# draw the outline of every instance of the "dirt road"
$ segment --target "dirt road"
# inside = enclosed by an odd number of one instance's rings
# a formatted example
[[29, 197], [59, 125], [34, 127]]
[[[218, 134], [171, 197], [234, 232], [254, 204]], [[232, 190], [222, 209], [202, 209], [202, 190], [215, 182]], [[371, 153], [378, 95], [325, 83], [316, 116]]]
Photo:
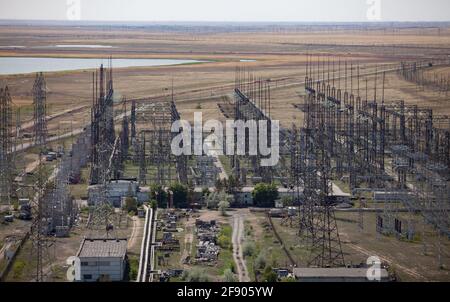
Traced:
[[137, 240], [139, 236], [138, 236], [142, 227], [142, 223], [140, 219], [136, 216], [134, 216], [132, 217], [133, 223], [133, 227], [132, 232], [130, 236], [130, 238], [128, 242], [128, 249], [132, 249], [133, 248], [139, 243]]
[[234, 214], [232, 218], [232, 222], [233, 232], [232, 236], [233, 250], [233, 257], [236, 264], [237, 274], [238, 274], [239, 282], [250, 282], [248, 270], [243, 255], [243, 251], [242, 244], [244, 232], [244, 220], [245, 218], [243, 214]]

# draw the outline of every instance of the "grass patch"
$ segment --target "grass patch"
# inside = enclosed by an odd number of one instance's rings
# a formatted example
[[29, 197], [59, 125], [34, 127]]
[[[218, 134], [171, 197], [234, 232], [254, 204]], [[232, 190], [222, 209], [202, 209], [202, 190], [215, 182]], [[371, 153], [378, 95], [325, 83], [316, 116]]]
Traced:
[[27, 265], [27, 264], [25, 261], [21, 260], [16, 260], [13, 264], [11, 272], [12, 274], [12, 278], [18, 280], [16, 279], [21, 279], [23, 276], [24, 271]]
[[130, 256], [128, 260], [129, 264], [129, 280], [132, 281], [137, 279], [138, 272], [139, 268], [139, 261], [138, 257], [133, 255], [134, 256]]

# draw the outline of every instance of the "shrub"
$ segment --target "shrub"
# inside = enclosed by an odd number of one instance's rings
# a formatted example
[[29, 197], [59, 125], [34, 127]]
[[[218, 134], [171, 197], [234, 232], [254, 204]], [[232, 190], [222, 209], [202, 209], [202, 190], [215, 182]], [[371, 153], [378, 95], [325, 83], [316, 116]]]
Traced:
[[254, 255], [256, 248], [255, 243], [251, 241], [250, 242], [246, 242], [243, 247], [243, 253], [244, 257], [250, 257]]
[[136, 280], [138, 272], [139, 262], [137, 259], [129, 259], [129, 269], [130, 267], [129, 274], [129, 279], [132, 280]]
[[220, 212], [222, 216], [226, 216], [226, 210], [230, 207], [230, 203], [226, 200], [222, 200], [221, 202], [220, 200], [218, 207]]
[[255, 268], [258, 269], [264, 269], [267, 263], [265, 255], [261, 252], [257, 257], [255, 260]]
[[156, 200], [151, 200], [150, 203], [150, 207], [154, 210], [156, 210], [158, 206], [158, 204]]
[[220, 235], [217, 240], [220, 247], [224, 249], [230, 249], [231, 247], [231, 239], [225, 235]]
[[13, 274], [13, 278], [17, 279], [21, 277], [23, 273], [23, 271], [26, 266], [26, 262], [25, 262], [21, 260], [16, 260], [13, 265], [12, 270]]
[[131, 197], [127, 197], [125, 201], [125, 210], [130, 213], [131, 212], [137, 213], [137, 203], [135, 199], [136, 198]]
[[182, 278], [183, 281], [190, 282], [209, 282], [209, 279], [205, 272], [201, 270], [195, 268], [189, 271], [185, 270], [183, 273]]
[[271, 266], [267, 266], [264, 270], [263, 274], [263, 278], [265, 282], [277, 282], [278, 280], [278, 276], [273, 270]]
[[224, 282], [236, 282], [238, 281], [236, 277], [232, 271], [231, 269], [226, 269], [224, 272], [223, 276]]
[[231, 226], [227, 225], [224, 225], [221, 230], [219, 234], [217, 239], [217, 243], [221, 248], [226, 249], [231, 249], [232, 247], [232, 230]]
[[294, 199], [290, 196], [283, 196], [281, 200], [282, 203], [284, 207], [286, 207], [293, 206], [294, 204]]

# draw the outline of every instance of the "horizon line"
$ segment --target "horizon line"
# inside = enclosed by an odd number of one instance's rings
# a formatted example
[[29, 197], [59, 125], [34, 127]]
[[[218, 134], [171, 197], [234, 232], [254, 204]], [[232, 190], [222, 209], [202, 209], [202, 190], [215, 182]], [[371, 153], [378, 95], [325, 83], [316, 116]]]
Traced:
[[227, 23], [234, 24], [245, 23], [285, 24], [359, 24], [367, 24], [406, 23], [450, 23], [450, 20], [385, 20], [373, 21], [369, 20], [351, 21], [289, 21], [291, 20], [283, 21], [266, 20], [250, 21], [238, 21], [204, 20], [133, 20], [77, 20], [55, 19], [0, 19], [0, 22], [58, 22], [72, 24], [85, 22], [108, 23]]

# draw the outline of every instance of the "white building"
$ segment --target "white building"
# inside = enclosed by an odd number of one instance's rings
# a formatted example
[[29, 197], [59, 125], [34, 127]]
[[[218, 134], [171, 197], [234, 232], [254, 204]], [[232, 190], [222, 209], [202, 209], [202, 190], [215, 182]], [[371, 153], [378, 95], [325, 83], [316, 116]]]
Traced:
[[84, 238], [77, 254], [77, 256], [80, 260], [80, 276], [82, 282], [111, 281], [122, 281], [124, 277], [127, 259], [127, 239], [115, 239], [111, 238], [95, 239]]
[[[138, 203], [141, 203], [149, 201], [149, 190], [144, 188], [140, 188], [137, 182], [133, 180], [114, 180], [106, 184], [106, 198], [114, 207], [119, 207], [123, 206], [122, 199], [129, 196], [133, 197], [137, 199]], [[105, 188], [101, 185], [93, 185], [88, 187], [88, 205], [95, 205], [99, 203], [104, 195], [103, 190], [104, 192]]]

